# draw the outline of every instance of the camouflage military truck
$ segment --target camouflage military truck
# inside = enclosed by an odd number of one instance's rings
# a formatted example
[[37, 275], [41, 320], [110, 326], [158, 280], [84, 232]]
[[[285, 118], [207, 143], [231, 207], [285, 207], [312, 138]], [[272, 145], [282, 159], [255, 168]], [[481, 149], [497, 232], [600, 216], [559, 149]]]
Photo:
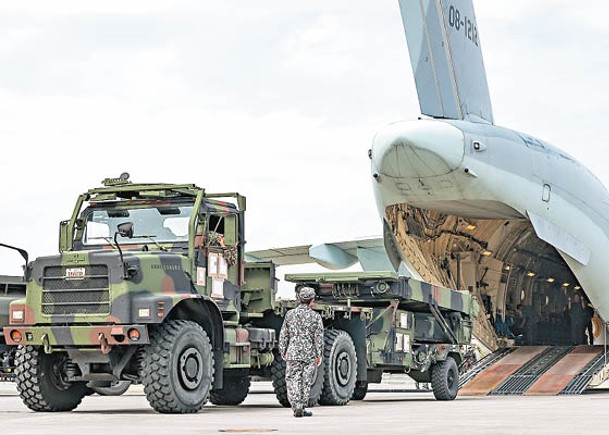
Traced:
[[16, 349], [14, 346], [8, 346], [5, 341], [3, 331], [4, 327], [8, 325], [9, 321], [9, 305], [14, 300], [25, 297], [25, 284], [22, 276], [0, 276], [0, 381], [10, 381], [14, 380], [14, 360]]
[[242, 312], [250, 301], [255, 308], [259, 291], [248, 292], [245, 283], [248, 271], [243, 262], [245, 198], [236, 193], [212, 194], [192, 184], [132, 184], [125, 173], [121, 178], [104, 180], [104, 187], [94, 188], [79, 196], [70, 219], [60, 223], [59, 255], [38, 258], [27, 265], [25, 275], [27, 294], [25, 299], [13, 302], [10, 309], [10, 326], [5, 329], [7, 344], [20, 345], [17, 354], [16, 384], [24, 403], [35, 411], [62, 411], [75, 409], [91, 387], [108, 387], [119, 381], [141, 382], [150, 405], [159, 412], [178, 413], [196, 412], [210, 399], [218, 404], [242, 401], [249, 387], [250, 368], [260, 369], [271, 364], [277, 335], [273, 328], [254, 328], [248, 320], [263, 314]]
[[[248, 394], [251, 376], [271, 378], [280, 404], [288, 405], [284, 378], [285, 364], [277, 354], [277, 340], [285, 311], [294, 306], [294, 301], [277, 301], [275, 272], [273, 263], [248, 263], [244, 261], [244, 228], [245, 198], [237, 193], [214, 194], [191, 184], [133, 184], [125, 173], [121, 178], [104, 180], [104, 185], [79, 195], [70, 219], [60, 223], [59, 255], [38, 258], [25, 264], [26, 297], [10, 304], [10, 326], [5, 328], [7, 344], [18, 347], [16, 358], [16, 385], [25, 405], [36, 411], [66, 411], [75, 409], [92, 388], [107, 388], [119, 382], [143, 383], [146, 398], [155, 410], [165, 413], [196, 413], [208, 400], [215, 404], [238, 405]], [[372, 311], [343, 304], [320, 306], [326, 328], [330, 328], [337, 344], [347, 341], [346, 334], [363, 338], [365, 321]], [[354, 383], [343, 397], [336, 397], [323, 391], [337, 386], [324, 381], [321, 372], [311, 394], [311, 403], [343, 404], [350, 399]]]
[[[459, 383], [459, 367], [465, 360], [472, 333], [472, 320], [478, 313], [478, 304], [468, 293], [435, 286], [391, 273], [358, 273], [296, 274], [286, 275], [285, 279], [297, 284], [310, 286], [316, 289], [318, 310], [325, 305], [343, 304], [352, 308], [361, 308], [373, 311], [365, 320], [365, 334], [351, 335], [352, 340], [344, 339], [337, 347], [335, 337], [341, 331], [325, 330], [325, 379], [324, 394], [337, 396], [346, 395], [349, 390], [353, 391], [351, 399], [364, 399], [369, 383], [379, 383], [383, 373], [407, 373], [415, 382], [431, 383], [435, 398], [439, 400], [451, 400], [456, 397]], [[356, 382], [354, 389], [350, 385]]]

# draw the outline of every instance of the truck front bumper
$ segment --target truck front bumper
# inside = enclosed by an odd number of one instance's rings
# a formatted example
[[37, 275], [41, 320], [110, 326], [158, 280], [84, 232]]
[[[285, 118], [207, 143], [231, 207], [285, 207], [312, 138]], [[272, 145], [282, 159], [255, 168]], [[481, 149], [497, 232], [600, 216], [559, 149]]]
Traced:
[[44, 346], [47, 351], [53, 348], [61, 348], [89, 346], [100, 347], [103, 353], [108, 353], [112, 346], [149, 344], [148, 330], [146, 325], [132, 324], [130, 325], [114, 325], [56, 326], [8, 326], [4, 328], [6, 343], [10, 345], [23, 345]]

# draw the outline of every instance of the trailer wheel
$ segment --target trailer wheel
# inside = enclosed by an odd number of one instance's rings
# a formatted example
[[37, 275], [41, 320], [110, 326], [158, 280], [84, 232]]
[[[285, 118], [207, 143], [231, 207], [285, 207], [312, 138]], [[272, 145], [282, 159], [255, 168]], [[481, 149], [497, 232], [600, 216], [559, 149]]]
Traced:
[[142, 381], [147, 399], [152, 407], [157, 411], [163, 413], [194, 413], [200, 410], [207, 401], [213, 380], [214, 370], [214, 361], [210, 342], [208, 336], [201, 326], [194, 322], [182, 320], [173, 320], [158, 326], [152, 333], [150, 337], [150, 344], [143, 349], [141, 372]]
[[356, 383], [356, 385], [353, 394], [351, 398], [353, 400], [363, 400], [365, 397], [367, 393], [368, 389], [368, 382], [364, 381], [363, 381]]
[[212, 390], [210, 393], [210, 402], [216, 405], [228, 405], [233, 406], [238, 405], [244, 401], [249, 391], [250, 385], [251, 383], [249, 375], [225, 375], [223, 381], [223, 385], [222, 389], [216, 390]]
[[96, 393], [102, 396], [120, 396], [124, 394], [128, 390], [131, 385], [131, 381], [117, 381], [112, 383], [108, 386], [97, 386], [93, 385], [89, 387], [93, 393]]
[[435, 363], [432, 367], [431, 383], [434, 396], [437, 400], [454, 400], [458, 394], [459, 376], [458, 368], [455, 361], [452, 357], [448, 357], [446, 360]]
[[345, 405], [351, 398], [355, 389], [357, 372], [357, 360], [355, 347], [351, 338], [345, 331], [337, 330], [326, 330], [324, 333], [324, 345], [323, 360], [325, 367], [324, 380], [323, 387], [320, 399], [320, 404], [325, 405]]
[[67, 382], [65, 375], [65, 368], [69, 360], [66, 352], [57, 352], [49, 354], [42, 352], [41, 348], [32, 346], [19, 346], [16, 356], [15, 381], [18, 392], [24, 403], [28, 408], [34, 411], [56, 412], [61, 411], [71, 411], [79, 405], [86, 394], [87, 388], [85, 382]]
[[[277, 353], [273, 362], [271, 365], [271, 378], [274, 391], [278, 401], [284, 407], [290, 407], [287, 392], [287, 385], [285, 379], [286, 363]], [[322, 362], [322, 366], [317, 367], [316, 376], [311, 388], [309, 396], [308, 407], [313, 407], [318, 404], [322, 392], [324, 375], [323, 366]]]

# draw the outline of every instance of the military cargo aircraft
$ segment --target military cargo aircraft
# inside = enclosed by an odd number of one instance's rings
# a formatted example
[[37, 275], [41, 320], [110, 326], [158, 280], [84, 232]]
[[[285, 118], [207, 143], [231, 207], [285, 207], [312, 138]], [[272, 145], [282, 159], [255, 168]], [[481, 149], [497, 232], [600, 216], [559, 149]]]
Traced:
[[[475, 328], [475, 334], [490, 350], [498, 346], [494, 319], [512, 315], [530, 319], [537, 327], [522, 334], [520, 344], [572, 344], [566, 310], [574, 294], [585, 295], [596, 309], [594, 334], [598, 344], [603, 338], [603, 320], [609, 316], [609, 293], [604, 290], [604, 270], [609, 259], [609, 194], [600, 181], [581, 164], [562, 150], [530, 135], [495, 125], [481, 50], [481, 41], [471, 0], [399, 0], [422, 116], [416, 120], [390, 124], [376, 133], [369, 155], [377, 209], [384, 222], [384, 248], [393, 267], [418, 279], [449, 288], [467, 289], [479, 296], [485, 311]], [[293, 264], [307, 259], [334, 269], [342, 268], [359, 261], [364, 270], [377, 270], [388, 266], [379, 240], [367, 240], [253, 252], [252, 257], [271, 258], [279, 264]]]
[[[609, 293], [605, 288], [606, 267], [609, 262], [609, 194], [600, 181], [580, 163], [559, 148], [529, 135], [495, 125], [481, 51], [481, 41], [471, 0], [399, 0], [422, 116], [419, 120], [390, 124], [376, 133], [370, 153], [372, 178], [378, 210], [385, 223], [385, 245], [394, 265], [404, 262], [415, 278], [452, 288], [467, 288], [481, 296], [490, 320], [520, 308], [522, 316], [531, 318], [539, 326], [524, 337], [524, 344], [560, 344], [569, 342], [568, 326], [564, 328], [565, 310], [575, 295], [588, 297], [601, 319], [609, 317]], [[601, 322], [597, 316], [594, 336], [602, 333]]]

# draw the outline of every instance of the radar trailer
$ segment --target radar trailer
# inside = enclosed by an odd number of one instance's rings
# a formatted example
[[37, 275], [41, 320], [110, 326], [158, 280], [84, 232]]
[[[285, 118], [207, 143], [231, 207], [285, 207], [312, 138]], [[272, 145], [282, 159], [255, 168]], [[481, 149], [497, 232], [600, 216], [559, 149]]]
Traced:
[[353, 399], [364, 399], [369, 383], [381, 383], [382, 373], [406, 373], [416, 382], [431, 384], [435, 398], [439, 400], [453, 400], [457, 395], [459, 384], [459, 368], [469, 363], [473, 318], [478, 314], [478, 303], [465, 291], [458, 291], [435, 286], [390, 272], [356, 272], [358, 273], [296, 274], [286, 275], [285, 280], [297, 283], [297, 288], [304, 285], [313, 287], [316, 291], [319, 306], [338, 304], [372, 310], [372, 315], [365, 321], [365, 337], [357, 337], [353, 348], [338, 355], [334, 345], [334, 333], [327, 330], [324, 356], [326, 367], [325, 375], [328, 385], [339, 385], [346, 384], [349, 361], [348, 353], [353, 351], [357, 356], [358, 381], [353, 395]]

